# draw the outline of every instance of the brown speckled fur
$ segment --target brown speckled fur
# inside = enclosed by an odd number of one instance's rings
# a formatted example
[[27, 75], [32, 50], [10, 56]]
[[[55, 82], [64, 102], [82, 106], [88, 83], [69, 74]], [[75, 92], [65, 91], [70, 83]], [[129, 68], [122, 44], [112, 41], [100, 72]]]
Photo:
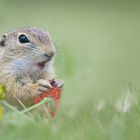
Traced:
[[[4, 45], [0, 45], [0, 83], [4, 84], [6, 86], [7, 92], [7, 101], [18, 108], [21, 108], [21, 104], [20, 106], [18, 99], [19, 100], [26, 106], [29, 106], [33, 104], [33, 99], [36, 94], [37, 86], [30, 77], [32, 74], [35, 78], [40, 79], [50, 80], [54, 77], [53, 64], [53, 59], [52, 59], [46, 63], [45, 70], [39, 72], [33, 69], [32, 68], [33, 64], [40, 61], [44, 61], [45, 58], [44, 58], [43, 54], [45, 53], [49, 54], [50, 53], [55, 53], [55, 49], [53, 45], [52, 40], [48, 32], [37, 28], [24, 28], [20, 29], [17, 29], [12, 31], [5, 34], [6, 38]], [[25, 34], [29, 39], [31, 41], [31, 45], [36, 48], [30, 49], [30, 43], [27, 49], [26, 45], [27, 46], [26, 42], [25, 44], [21, 44], [18, 40], [19, 35], [22, 35], [20, 34]], [[24, 81], [24, 85], [23, 86], [20, 82], [16, 82], [18, 77], [18, 80]], [[23, 65], [22, 63], [23, 60]]]

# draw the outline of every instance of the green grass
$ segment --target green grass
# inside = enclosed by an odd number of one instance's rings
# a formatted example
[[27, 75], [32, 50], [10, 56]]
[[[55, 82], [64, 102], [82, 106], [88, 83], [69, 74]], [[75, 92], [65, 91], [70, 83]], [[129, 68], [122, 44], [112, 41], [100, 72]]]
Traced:
[[50, 32], [54, 40], [57, 51], [55, 66], [57, 73], [57, 78], [64, 80], [65, 84], [61, 104], [61, 110], [55, 119], [44, 120], [40, 115], [33, 115], [33, 117], [22, 115], [10, 109], [6, 109], [3, 120], [0, 123], [0, 139], [15, 140], [49, 139], [72, 140], [106, 140], [137, 140], [140, 136], [139, 131], [140, 121], [139, 117], [140, 113], [140, 102], [139, 98], [140, 90], [139, 86], [140, 80], [139, 75], [140, 67], [139, 63], [140, 57], [140, 43], [139, 38], [140, 26], [140, 8], [139, 10], [140, 2], [138, 1], [113, 1], [109, 0], [105, 1], [85, 0], [78, 1], [50, 0], [45, 0], [35, 1], [31, 0], [27, 1], [13, 0], [0, 0], [0, 35], [14, 28], [26, 26], [34, 26], [46, 29]]
[[80, 106], [76, 106], [73, 108], [63, 107], [61, 112], [59, 112], [56, 118], [52, 119], [51, 118], [47, 120], [40, 116], [35, 113], [32, 117], [22, 114], [21, 116], [20, 112], [9, 110], [9, 112], [5, 113], [4, 119], [1, 121], [0, 136], [1, 139], [7, 139], [14, 140], [18, 139], [22, 140], [27, 139], [25, 140], [36, 139], [59, 139], [63, 140], [67, 139], [69, 140], [86, 139], [90, 140], [94, 139], [103, 140], [107, 139], [116, 140], [122, 140], [126, 139], [128, 140], [135, 139], [139, 139], [140, 133], [139, 135], [140, 121], [139, 119], [140, 115], [140, 102], [139, 98], [140, 98], [139, 94], [133, 86], [134, 85], [128, 85], [123, 92], [120, 97], [113, 100], [107, 100], [103, 99], [92, 103], [92, 99], [87, 101]]

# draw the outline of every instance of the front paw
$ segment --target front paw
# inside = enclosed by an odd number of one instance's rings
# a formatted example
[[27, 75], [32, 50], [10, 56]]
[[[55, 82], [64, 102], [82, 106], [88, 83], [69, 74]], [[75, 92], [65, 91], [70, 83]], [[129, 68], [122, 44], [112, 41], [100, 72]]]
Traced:
[[47, 80], [45, 80], [41, 79], [37, 81], [38, 85], [37, 91], [37, 95], [39, 95], [45, 92], [50, 90], [51, 88], [56, 87], [62, 88], [64, 86], [64, 82], [61, 80], [54, 80], [54, 79], [49, 81]]
[[37, 81], [38, 85], [37, 92], [38, 95], [42, 94], [42, 93], [47, 91], [52, 88], [52, 84], [51, 86], [50, 81], [41, 79]]
[[50, 85], [51, 83], [52, 87], [57, 87], [62, 88], [64, 86], [64, 82], [61, 80], [56, 79], [58, 80], [56, 80], [52, 79], [54, 80], [50, 80]]

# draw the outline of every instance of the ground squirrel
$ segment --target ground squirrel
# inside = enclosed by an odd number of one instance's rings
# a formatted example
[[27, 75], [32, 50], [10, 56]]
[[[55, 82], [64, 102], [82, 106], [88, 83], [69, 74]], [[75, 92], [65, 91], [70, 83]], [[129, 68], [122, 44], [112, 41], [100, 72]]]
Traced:
[[[49, 82], [50, 79], [54, 78], [53, 64], [54, 56], [54, 55], [56, 51], [51, 38], [48, 32], [41, 29], [35, 28], [23, 28], [21, 29], [17, 29], [7, 33], [3, 35], [0, 41], [0, 83], [4, 84], [6, 87], [7, 91], [6, 100], [11, 104], [19, 108], [21, 108], [21, 106], [19, 102], [20, 100], [26, 107], [33, 105], [33, 100], [35, 96], [40, 94], [43, 92], [48, 90], [51, 86]], [[64, 82], [60, 80], [56, 80], [57, 86], [62, 87]]]

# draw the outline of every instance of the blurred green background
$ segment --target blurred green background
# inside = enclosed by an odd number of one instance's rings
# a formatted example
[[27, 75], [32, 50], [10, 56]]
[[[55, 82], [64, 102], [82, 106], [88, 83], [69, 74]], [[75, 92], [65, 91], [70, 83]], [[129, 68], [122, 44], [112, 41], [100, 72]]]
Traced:
[[128, 82], [132, 82], [139, 87], [140, 80], [139, 75], [140, 67], [139, 63], [140, 55], [140, 41], [139, 37], [140, 25], [140, 3], [137, 1], [94, 1], [90, 0], [84, 1], [75, 1], [53, 0], [49, 1], [41, 0], [36, 1], [32, 0], [0, 0], [0, 33], [2, 34], [15, 28], [33, 26], [42, 28], [48, 30], [51, 34], [58, 50], [55, 64], [58, 77], [65, 80], [65, 90], [63, 100], [64, 104], [71, 105], [82, 101], [86, 98], [96, 98], [96, 95], [103, 97], [110, 96], [114, 96], [120, 93], [122, 89]]
[[128, 83], [132, 82], [139, 91], [140, 77], [139, 79], [140, 65], [139, 63], [140, 57], [140, 2], [133, 0], [124, 1], [112, 0], [100, 1], [102, 0], [83, 0], [79, 1], [71, 0], [68, 1], [64, 0], [37, 0], [39, 1], [31, 0], [0, 0], [0, 35], [15, 28], [33, 26], [42, 28], [48, 30], [51, 34], [55, 43], [57, 50], [56, 62], [55, 65], [57, 73], [57, 77], [64, 80], [65, 82], [64, 92], [62, 100], [62, 105], [65, 109], [66, 106], [72, 109], [81, 105], [90, 100], [94, 102], [96, 99], [105, 98], [107, 99], [117, 97]]

